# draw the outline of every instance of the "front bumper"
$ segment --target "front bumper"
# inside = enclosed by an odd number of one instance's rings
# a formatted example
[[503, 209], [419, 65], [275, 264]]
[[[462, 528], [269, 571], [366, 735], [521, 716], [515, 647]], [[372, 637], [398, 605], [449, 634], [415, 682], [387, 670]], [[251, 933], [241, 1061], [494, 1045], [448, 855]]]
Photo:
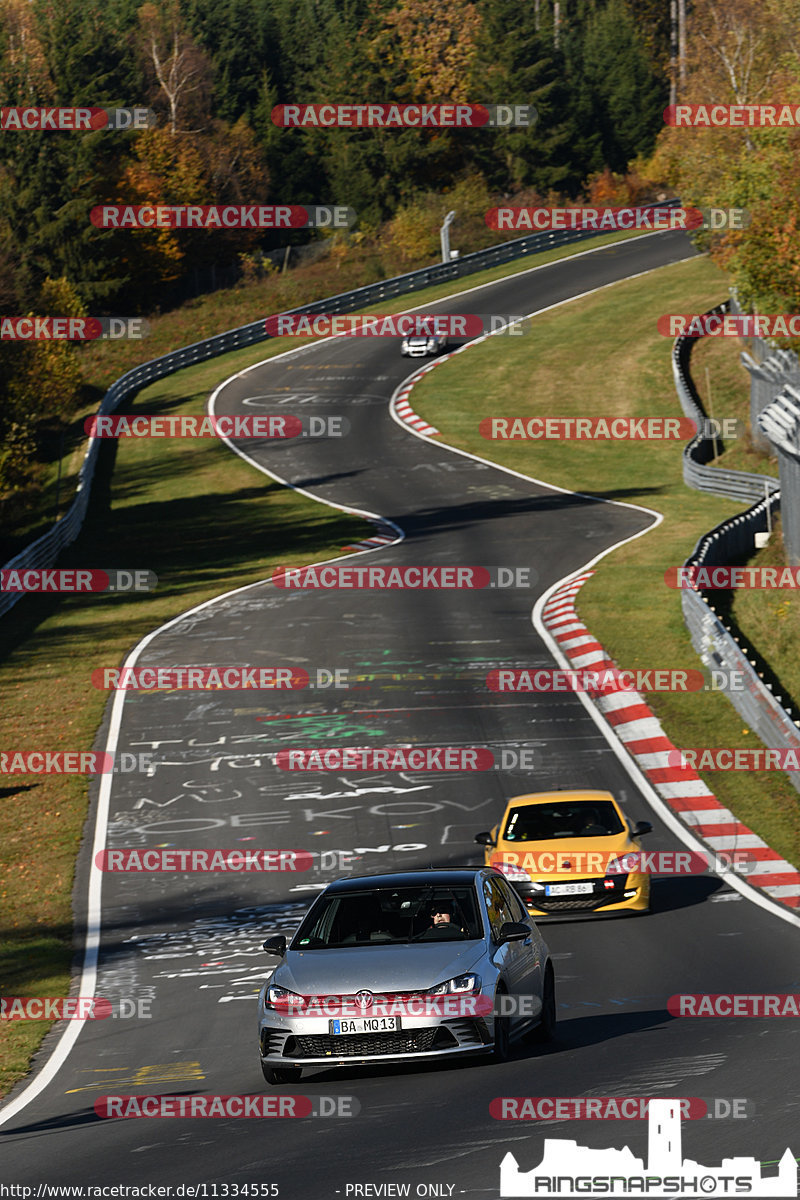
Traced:
[[610, 915], [624, 911], [645, 912], [649, 907], [650, 881], [647, 875], [620, 875], [613, 878], [613, 888], [605, 887], [607, 880], [603, 877], [568, 880], [569, 882], [592, 884], [592, 892], [582, 895], [545, 896], [542, 892], [534, 888], [533, 881], [513, 881], [513, 886], [523, 900], [529, 913], [537, 920], [549, 917], [565, 918], [598, 915]]
[[333, 1035], [328, 1032], [327, 1021], [317, 1018], [288, 1021], [269, 1013], [260, 1020], [259, 1038], [262, 1063], [274, 1067], [313, 1067], [370, 1062], [398, 1062], [414, 1060], [447, 1058], [456, 1055], [487, 1053], [493, 1049], [493, 1034], [482, 1017], [464, 1017], [431, 1021], [431, 1017], [403, 1018], [401, 1030], [377, 1033]]

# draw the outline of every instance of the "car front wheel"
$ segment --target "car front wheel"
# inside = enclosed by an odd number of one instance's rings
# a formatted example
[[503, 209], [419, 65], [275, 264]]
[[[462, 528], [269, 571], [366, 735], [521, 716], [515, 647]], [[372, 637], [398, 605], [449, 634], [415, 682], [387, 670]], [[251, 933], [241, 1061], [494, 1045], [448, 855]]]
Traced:
[[545, 976], [542, 1000], [542, 1007], [540, 1023], [533, 1032], [534, 1039], [538, 1042], [548, 1042], [552, 1040], [555, 1034], [556, 1022], [556, 1006], [554, 973], [552, 967], [548, 965]]
[[[498, 1012], [494, 1019], [494, 1045], [493, 1058], [495, 1062], [507, 1062], [510, 1052], [510, 1016], [506, 1013]], [[496, 1005], [498, 998], [506, 993], [499, 989], [496, 995]]]

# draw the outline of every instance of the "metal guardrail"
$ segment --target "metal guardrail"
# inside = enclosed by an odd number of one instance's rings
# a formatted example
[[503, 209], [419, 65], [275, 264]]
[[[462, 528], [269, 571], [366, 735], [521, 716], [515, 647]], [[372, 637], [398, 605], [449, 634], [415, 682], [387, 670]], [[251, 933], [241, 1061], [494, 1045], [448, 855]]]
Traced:
[[[297, 314], [345, 313], [461, 277], [535, 253], [597, 236], [596, 230], [557, 230], [539, 232], [493, 246], [445, 263], [433, 265], [286, 311]], [[183, 368], [268, 339], [265, 321], [261, 319], [141, 364], [116, 380], [107, 391], [97, 411], [97, 415], [108, 415], [142, 387]], [[99, 449], [98, 440], [91, 437], [79, 473], [75, 499], [67, 511], [52, 528], [6, 563], [4, 569], [39, 569], [53, 566], [60, 552], [77, 538], [85, 518]], [[0, 592], [0, 616], [7, 611], [26, 593], [22, 592]], [[641, 207], [673, 208], [680, 205], [680, 200], [670, 200], [658, 205]]]
[[[778, 491], [778, 482], [772, 477], [754, 473], [729, 470], [708, 465], [720, 451], [721, 439], [704, 436], [704, 425], [706, 414], [689, 370], [689, 362], [696, 338], [683, 336], [676, 339], [673, 348], [672, 363], [675, 386], [684, 415], [695, 422], [700, 432], [683, 449], [683, 478], [686, 485], [700, 491], [736, 500], [755, 501], [763, 497], [766, 491]], [[726, 302], [708, 311], [707, 315], [729, 312], [730, 302]]]
[[[695, 650], [707, 668], [740, 673], [744, 690], [726, 689], [725, 694], [753, 732], [770, 748], [800, 749], [800, 723], [764, 679], [754, 652], [723, 622], [713, 605], [699, 588], [684, 588], [681, 593], [682, 613]], [[691, 487], [736, 499], [751, 499], [760, 494], [761, 499], [746, 511], [725, 521], [701, 538], [684, 567], [726, 565], [752, 552], [756, 533], [766, 531], [771, 516], [780, 506], [781, 488], [772, 477], [723, 470], [702, 466], [702, 457], [710, 452], [702, 444], [713, 440], [695, 437], [684, 450], [684, 481]], [[694, 338], [678, 338], [673, 349], [673, 366], [678, 394], [684, 413], [699, 424], [706, 416], [688, 369]], [[790, 770], [788, 776], [793, 786], [800, 792], [800, 779]], [[727, 302], [711, 311], [717, 313], [728, 309]], [[719, 481], [709, 480], [709, 475], [722, 477]]]

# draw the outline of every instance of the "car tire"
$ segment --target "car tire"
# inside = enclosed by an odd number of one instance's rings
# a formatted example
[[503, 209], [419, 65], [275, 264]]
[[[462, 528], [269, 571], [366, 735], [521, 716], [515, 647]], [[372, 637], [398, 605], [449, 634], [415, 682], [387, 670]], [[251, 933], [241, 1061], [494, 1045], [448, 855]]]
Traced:
[[548, 964], [545, 976], [542, 1000], [542, 1010], [540, 1023], [533, 1032], [532, 1037], [536, 1042], [545, 1043], [554, 1039], [557, 1018], [556, 1013], [555, 984], [553, 968]]
[[[494, 1019], [494, 1038], [493, 1061], [497, 1063], [509, 1061], [511, 1038], [510, 1033], [510, 1016], [506, 1014], [499, 1014]], [[498, 988], [496, 998], [506, 993], [504, 989]]]
[[264, 1078], [266, 1082], [272, 1085], [297, 1082], [301, 1079], [302, 1069], [293, 1067], [274, 1067], [265, 1063], [262, 1060], [261, 1067]]

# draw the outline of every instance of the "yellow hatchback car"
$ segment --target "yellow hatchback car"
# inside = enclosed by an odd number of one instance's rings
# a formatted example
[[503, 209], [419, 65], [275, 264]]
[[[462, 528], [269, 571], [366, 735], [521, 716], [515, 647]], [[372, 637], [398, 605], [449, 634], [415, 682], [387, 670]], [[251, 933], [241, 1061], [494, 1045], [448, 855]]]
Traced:
[[475, 841], [485, 847], [485, 864], [502, 870], [535, 918], [551, 916], [611, 915], [618, 912], [647, 913], [650, 902], [650, 875], [636, 870], [640, 860], [625, 856], [641, 854], [640, 838], [653, 829], [648, 821], [630, 822], [611, 793], [599, 790], [563, 790], [522, 795], [510, 799], [501, 822], [490, 832], [477, 833]]

